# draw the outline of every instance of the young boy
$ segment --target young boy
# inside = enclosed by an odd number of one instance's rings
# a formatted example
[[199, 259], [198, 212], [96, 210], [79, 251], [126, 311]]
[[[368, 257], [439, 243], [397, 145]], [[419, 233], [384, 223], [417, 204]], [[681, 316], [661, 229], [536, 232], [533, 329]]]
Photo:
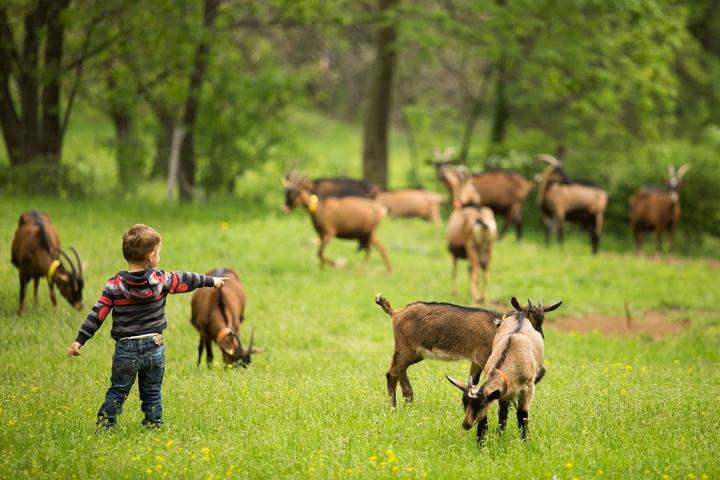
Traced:
[[113, 311], [112, 338], [117, 341], [112, 364], [111, 385], [98, 412], [97, 426], [109, 429], [113, 428], [137, 375], [141, 407], [145, 417], [142, 424], [148, 427], [159, 427], [163, 424], [162, 411], [161, 388], [164, 370], [165, 356], [162, 333], [167, 326], [164, 311], [165, 299], [168, 294], [188, 292], [201, 287], [222, 288], [225, 278], [189, 272], [166, 272], [156, 268], [160, 260], [161, 234], [145, 224], [135, 224], [123, 236], [123, 255], [128, 263], [128, 271], [122, 271], [109, 279], [99, 299], [82, 325], [76, 338], [66, 351], [69, 356], [80, 356], [80, 349], [97, 331], [111, 310]]

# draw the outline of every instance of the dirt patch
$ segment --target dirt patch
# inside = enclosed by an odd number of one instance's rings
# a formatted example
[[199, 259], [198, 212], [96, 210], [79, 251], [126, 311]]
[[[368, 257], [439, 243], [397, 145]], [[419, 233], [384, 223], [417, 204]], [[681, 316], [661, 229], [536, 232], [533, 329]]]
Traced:
[[678, 321], [671, 321], [659, 312], [650, 311], [634, 315], [629, 323], [625, 317], [594, 314], [574, 317], [561, 317], [544, 323], [549, 328], [564, 331], [587, 333], [598, 331], [606, 335], [627, 336], [645, 335], [658, 338], [680, 333], [690, 326], [690, 320]]

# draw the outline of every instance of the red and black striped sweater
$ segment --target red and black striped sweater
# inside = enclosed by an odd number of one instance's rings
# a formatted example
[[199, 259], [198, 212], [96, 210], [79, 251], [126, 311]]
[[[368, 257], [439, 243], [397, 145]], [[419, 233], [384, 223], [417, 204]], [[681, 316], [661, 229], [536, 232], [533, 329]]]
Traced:
[[100, 297], [79, 330], [76, 341], [83, 344], [94, 335], [112, 309], [112, 322], [111, 337], [116, 340], [127, 337], [153, 333], [160, 333], [166, 329], [167, 323], [164, 312], [166, 295], [171, 294], [188, 292], [201, 287], [211, 287], [215, 284], [213, 278], [200, 273], [186, 272], [168, 272], [153, 268], [135, 272], [122, 271], [109, 279]]

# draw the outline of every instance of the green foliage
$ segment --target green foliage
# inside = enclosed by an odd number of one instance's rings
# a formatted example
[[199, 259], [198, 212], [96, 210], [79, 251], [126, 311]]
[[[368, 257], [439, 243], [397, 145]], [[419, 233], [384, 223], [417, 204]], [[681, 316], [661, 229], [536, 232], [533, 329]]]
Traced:
[[[414, 220], [385, 219], [379, 231], [397, 271], [388, 277], [375, 252], [363, 272], [354, 242], [332, 241], [328, 254], [349, 258], [347, 268], [318, 270], [312, 227], [304, 211], [281, 217], [266, 206], [219, 201], [200, 206], [166, 207], [159, 198], [112, 203], [95, 200], [80, 203], [41, 197], [3, 197], [0, 205], [0, 245], [9, 246], [19, 213], [32, 206], [49, 211], [65, 245], [75, 245], [87, 262], [85, 302], [87, 309], [110, 275], [125, 267], [119, 248], [121, 232], [138, 220], [156, 227], [164, 235], [162, 269], [205, 271], [218, 265], [237, 268], [247, 291], [248, 305], [243, 337], [255, 326], [257, 344], [268, 351], [255, 355], [250, 369], [223, 370], [217, 361], [212, 370], [195, 367], [198, 337], [189, 321], [190, 295], [171, 296], [167, 303], [167, 359], [163, 395], [167, 423], [161, 431], [142, 430], [138, 390], [134, 386], [114, 434], [94, 435], [94, 417], [107, 387], [113, 346], [106, 324], [83, 349], [81, 357], [70, 359], [63, 354], [87, 312], [74, 312], [63, 300], [53, 310], [43, 280], [36, 305], [30, 297], [25, 317], [16, 318], [17, 273], [7, 260], [0, 263], [0, 326], [3, 332], [0, 410], [0, 478], [26, 477], [309, 478], [658, 478], [715, 478], [720, 474], [715, 451], [715, 393], [720, 382], [717, 268], [700, 260], [666, 262], [603, 251], [596, 257], [589, 256], [585, 242], [571, 237], [564, 250], [542, 248], [534, 237], [519, 243], [508, 237], [497, 244], [489, 292], [494, 308], [506, 309], [509, 295], [565, 301], [561, 309], [546, 316], [546, 377], [539, 385], [530, 415], [530, 440], [520, 441], [512, 417], [505, 435], [495, 433], [496, 409], [491, 410], [488, 443], [479, 450], [472, 432], [462, 431], [459, 394], [442, 375], [465, 376], [467, 363], [423, 361], [409, 369], [417, 402], [389, 410], [385, 394], [385, 375], [392, 347], [390, 320], [372, 301], [379, 290], [398, 308], [417, 299], [468, 303], [467, 277], [461, 274], [460, 295], [450, 295], [450, 266], [442, 228]], [[651, 308], [674, 322], [692, 321], [688, 331], [669, 339], [566, 333], [552, 327], [560, 316], [599, 313], [621, 316], [626, 299], [635, 313]], [[280, 205], [281, 189], [277, 182], [273, 194]]]

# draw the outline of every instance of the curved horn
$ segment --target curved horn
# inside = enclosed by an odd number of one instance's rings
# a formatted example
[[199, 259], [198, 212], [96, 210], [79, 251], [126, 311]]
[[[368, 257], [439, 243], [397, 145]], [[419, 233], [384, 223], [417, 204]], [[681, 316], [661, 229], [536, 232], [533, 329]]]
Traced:
[[668, 168], [668, 173], [670, 177], [671, 178], [675, 176], [676, 175], [676, 171], [674, 166], [673, 165], [669, 165]]
[[676, 174], [680, 179], [686, 174], [689, 169], [689, 164], [682, 164], [684, 165], [680, 166], [676, 172]]
[[468, 390], [474, 386], [473, 383], [473, 378], [472, 374], [469, 374], [468, 380], [467, 382], [467, 386]]
[[542, 308], [542, 300], [540, 296], [538, 302], [538, 306], [541, 310]]
[[545, 162], [554, 167], [560, 167], [562, 164], [562, 162], [553, 156], [549, 154], [543, 153], [539, 154], [538, 154], [533, 158], [537, 161]]
[[60, 254], [66, 259], [70, 266], [71, 270], [72, 273], [75, 278], [79, 278], [76, 269], [75, 265], [73, 263], [71, 258], [66, 254], [64, 250], [60, 249], [59, 250]]
[[529, 297], [528, 298], [528, 309], [532, 308], [533, 306]]
[[80, 256], [76, 249], [72, 246], [70, 248], [76, 258], [77, 262], [78, 270], [79, 274], [79, 278], [82, 279], [83, 275], [83, 270], [82, 261]]

